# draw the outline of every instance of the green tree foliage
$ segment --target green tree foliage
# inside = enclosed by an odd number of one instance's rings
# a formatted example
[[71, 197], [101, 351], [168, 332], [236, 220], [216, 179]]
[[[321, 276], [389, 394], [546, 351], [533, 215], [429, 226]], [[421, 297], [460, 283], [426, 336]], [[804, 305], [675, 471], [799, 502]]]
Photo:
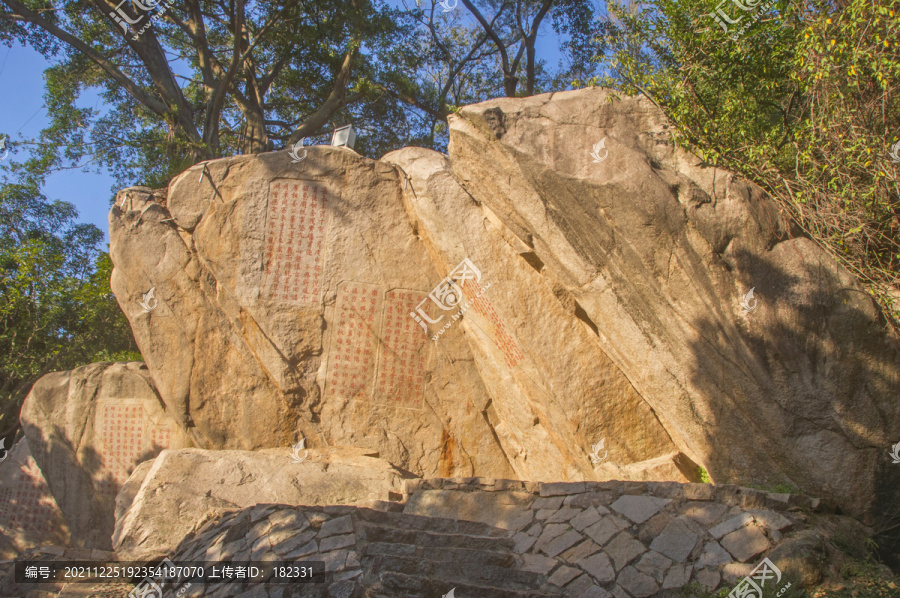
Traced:
[[[278, 2], [195, 0], [164, 3], [160, 0], [65, 2], [58, 0], [0, 0], [0, 42], [28, 44], [56, 63], [47, 73], [47, 106], [52, 125], [45, 131], [47, 144], [73, 164], [90, 156], [95, 168], [112, 169], [120, 187], [136, 183], [156, 187], [199, 160], [280, 149], [308, 137], [325, 142], [328, 126], [354, 123], [359, 131], [357, 151], [373, 157], [409, 144], [442, 149], [446, 144], [445, 120], [453, 107], [502, 95], [539, 93], [550, 79], [536, 51], [537, 34], [545, 21], [569, 38], [563, 45], [571, 72], [587, 76], [596, 44], [593, 38], [594, 3], [590, 0], [468, 0], [446, 13], [435, 0], [421, 0], [401, 11], [380, 0], [291, 0]], [[76, 108], [76, 102], [86, 88], [99, 89], [106, 104], [104, 111]]]
[[[67, 160], [79, 160], [90, 154], [96, 166], [110, 168], [122, 186], [136, 182], [156, 187], [199, 160], [286, 147], [305, 137], [321, 135], [326, 123], [376, 115], [382, 125], [402, 117], [397, 104], [386, 102], [377, 88], [392, 66], [379, 58], [379, 53], [399, 40], [393, 10], [367, 0], [292, 0], [285, 2], [227, 2], [192, 0], [163, 4], [158, 0], [121, 3], [104, 0], [77, 3], [48, 0], [3, 0], [0, 4], [0, 41], [29, 44], [56, 64], [46, 72], [48, 114], [52, 124], [45, 133], [53, 147], [65, 148]], [[106, 104], [104, 111], [75, 108], [76, 101], [87, 87], [99, 89]]]
[[848, 0], [838, 3], [746, 2], [747, 12], [730, 3], [720, 5], [733, 22], [725, 32], [711, 15], [718, 5], [715, 0], [651, 0], [643, 5], [611, 5], [609, 27], [613, 51], [599, 58], [605, 73], [590, 82], [646, 95], [665, 111], [677, 128], [677, 141], [708, 162], [738, 171], [765, 188], [781, 204], [784, 213], [862, 280], [895, 326], [900, 325], [897, 298], [900, 291], [900, 163], [893, 162], [888, 153], [900, 134], [900, 61], [896, 58], [900, 37], [900, 2], [896, 0]]
[[39, 193], [37, 180], [20, 171], [19, 180], [0, 185], [0, 357], [0, 438], [11, 436], [17, 430], [19, 406], [34, 382], [46, 372], [68, 369], [91, 362], [140, 359], [131, 331], [110, 290], [109, 283], [112, 266], [108, 254], [98, 250], [103, 234], [93, 225], [76, 223], [77, 213], [72, 205], [62, 201], [50, 201]]

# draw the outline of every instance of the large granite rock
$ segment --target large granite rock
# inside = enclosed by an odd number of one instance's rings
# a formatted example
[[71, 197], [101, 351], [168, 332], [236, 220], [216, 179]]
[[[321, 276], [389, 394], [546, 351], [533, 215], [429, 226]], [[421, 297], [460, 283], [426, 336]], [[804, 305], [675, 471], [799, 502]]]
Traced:
[[70, 531], [42, 473], [32, 455], [26, 439], [21, 439], [0, 462], [0, 560], [12, 559], [28, 549], [46, 545], [63, 544], [70, 541]]
[[[591, 89], [520, 99], [499, 99], [464, 108], [451, 122], [450, 154], [454, 172], [468, 191], [500, 220], [504, 236], [538, 257], [545, 278], [595, 332], [596, 342], [627, 377], [659, 418], [680, 450], [705, 466], [716, 481], [789, 482], [813, 494], [833, 497], [847, 510], [858, 513], [871, 505], [886, 476], [900, 482], [899, 472], [888, 471], [884, 450], [900, 433], [900, 352], [884, 331], [873, 304], [852, 276], [814, 243], [790, 230], [776, 206], [757, 188], [720, 169], [701, 166], [699, 159], [674, 147], [663, 115], [642, 97], [613, 101], [604, 89]], [[607, 139], [598, 164], [590, 155], [593, 144]], [[741, 299], [753, 288], [756, 296], [743, 309]], [[535, 260], [524, 254], [521, 268]]]
[[116, 494], [138, 463], [153, 458], [164, 449], [192, 446], [192, 442], [184, 429], [173, 419], [155, 391], [147, 369], [142, 363], [95, 363], [70, 371], [48, 374], [38, 381], [24, 401], [20, 417], [23, 429], [35, 461], [49, 484], [49, 489], [70, 527], [72, 546], [108, 550], [115, 523], [114, 517]]
[[[450, 157], [411, 147], [372, 161], [343, 148], [315, 147], [296, 165], [285, 152], [218, 160], [195, 166], [159, 192], [137, 187], [121, 192], [110, 214], [112, 282], [164, 403], [203, 449], [252, 449], [289, 445], [303, 436], [311, 447], [351, 445], [377, 450], [387, 461], [419, 475], [513, 477], [532, 480], [691, 479], [701, 462], [716, 481], [788, 482], [812, 494], [831, 496], [850, 512], [862, 512], [899, 486], [884, 483], [884, 449], [900, 432], [900, 354], [883, 333], [872, 304], [847, 272], [807, 239], [794, 237], [760, 189], [675, 148], [661, 112], [639, 97], [612, 101], [605, 90], [591, 89], [520, 99], [500, 99], [464, 108], [451, 121]], [[753, 288], [756, 295], [743, 310], [740, 300]]]
[[300, 451], [298, 457], [303, 460], [297, 463], [290, 449], [266, 449], [254, 452], [229, 450], [213, 451], [190, 449], [163, 451], [151, 464], [146, 463], [136, 470], [120, 494], [113, 545], [118, 555], [123, 559], [140, 560], [171, 554], [184, 536], [226, 512], [260, 504], [303, 505], [356, 505], [402, 498], [402, 474], [383, 459], [367, 455], [367, 451], [350, 447], [335, 447], [322, 450]]

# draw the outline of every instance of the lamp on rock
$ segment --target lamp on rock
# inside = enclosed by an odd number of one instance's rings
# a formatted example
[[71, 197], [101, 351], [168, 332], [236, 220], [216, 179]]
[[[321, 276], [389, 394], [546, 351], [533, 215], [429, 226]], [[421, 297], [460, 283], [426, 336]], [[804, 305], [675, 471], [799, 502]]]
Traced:
[[338, 128], [334, 131], [331, 143], [332, 146], [345, 146], [353, 150], [356, 138], [356, 134], [355, 130], [351, 124]]

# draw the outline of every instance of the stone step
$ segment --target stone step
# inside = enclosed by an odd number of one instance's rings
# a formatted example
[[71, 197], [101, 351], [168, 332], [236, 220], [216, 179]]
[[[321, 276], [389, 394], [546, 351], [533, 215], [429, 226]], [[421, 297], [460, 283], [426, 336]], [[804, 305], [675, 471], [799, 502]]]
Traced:
[[384, 556], [367, 558], [367, 567], [373, 574], [392, 573], [402, 573], [408, 575], [425, 577], [450, 583], [470, 583], [488, 586], [498, 586], [517, 591], [535, 590], [544, 586], [547, 577], [537, 573], [505, 567], [500, 567], [484, 564], [438, 561], [417, 558]]
[[356, 514], [366, 525], [373, 525], [418, 531], [425, 530], [438, 533], [457, 534], [484, 537], [508, 537], [512, 535], [509, 531], [478, 522], [438, 517], [425, 516], [399, 512], [388, 512], [375, 510], [367, 508], [358, 508]]
[[441, 548], [437, 547], [429, 548], [404, 544], [377, 542], [368, 542], [364, 552], [364, 556], [390, 556], [412, 558], [435, 561], [447, 561], [463, 563], [479, 563], [499, 567], [509, 567], [515, 563], [515, 556], [511, 553], [505, 551], [483, 550], [478, 550], [467, 548]]
[[458, 582], [451, 582], [415, 575], [410, 575], [394, 572], [385, 572], [380, 575], [380, 581], [366, 591], [366, 598], [439, 598], [455, 588], [455, 598], [545, 598], [563, 596], [562, 592], [556, 593], [547, 591], [531, 590], [522, 590]]
[[514, 546], [513, 539], [505, 537], [494, 537], [472, 536], [456, 533], [437, 533], [430, 531], [424, 531], [401, 529], [377, 526], [367, 526], [364, 533], [366, 542], [376, 542], [417, 546], [428, 548], [466, 548], [474, 550], [499, 551], [512, 551]]

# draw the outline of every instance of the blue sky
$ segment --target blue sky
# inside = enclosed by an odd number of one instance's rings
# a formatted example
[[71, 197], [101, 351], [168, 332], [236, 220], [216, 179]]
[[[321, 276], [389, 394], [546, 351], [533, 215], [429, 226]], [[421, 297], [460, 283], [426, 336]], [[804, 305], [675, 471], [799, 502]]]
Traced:
[[[41, 129], [47, 125], [46, 112], [43, 99], [44, 87], [43, 72], [49, 65], [40, 54], [28, 48], [13, 45], [12, 49], [0, 46], [0, 136], [7, 136], [12, 142], [37, 138]], [[50, 199], [59, 199], [71, 202], [77, 207], [81, 221], [95, 224], [106, 233], [108, 229], [107, 215], [109, 210], [109, 200], [111, 196], [112, 178], [104, 174], [84, 173], [78, 170], [56, 172], [48, 177], [45, 192]], [[81, 106], [91, 102], [95, 105], [99, 105], [95, 94], [84, 94], [88, 102], [82, 101]], [[23, 154], [16, 155], [10, 154], [9, 160], [21, 159]]]
[[[48, 125], [43, 100], [44, 88], [43, 71], [49, 66], [42, 56], [29, 48], [14, 45], [10, 48], [0, 46], [0, 137], [6, 136], [13, 142], [37, 138], [41, 129]], [[80, 221], [94, 224], [104, 231], [108, 243], [108, 224], [107, 217], [113, 192], [113, 178], [105, 173], [85, 172], [81, 170], [70, 170], [53, 173], [47, 179], [45, 194], [51, 199], [58, 199], [70, 202], [77, 207]], [[559, 58], [558, 42], [547, 18], [544, 22], [538, 42], [538, 57], [547, 60], [550, 65], [555, 65]], [[78, 106], [102, 109], [101, 100], [92, 92], [83, 93]], [[402, 6], [402, 0], [387, 0], [392, 6]], [[25, 156], [10, 154], [9, 160], [21, 159]], [[415, 0], [406, 0], [407, 6], [415, 6]]]

